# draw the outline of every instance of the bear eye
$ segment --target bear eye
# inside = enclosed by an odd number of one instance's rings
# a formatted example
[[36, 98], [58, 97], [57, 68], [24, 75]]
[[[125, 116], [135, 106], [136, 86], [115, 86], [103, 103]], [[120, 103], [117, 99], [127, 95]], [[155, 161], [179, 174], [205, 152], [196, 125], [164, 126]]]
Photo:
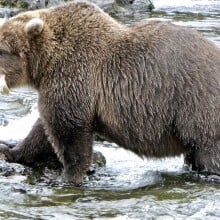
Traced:
[[9, 55], [11, 55], [11, 53], [3, 49], [0, 49], [0, 56]]
[[0, 55], [8, 54], [7, 53], [5, 50], [1, 49], [0, 50]]

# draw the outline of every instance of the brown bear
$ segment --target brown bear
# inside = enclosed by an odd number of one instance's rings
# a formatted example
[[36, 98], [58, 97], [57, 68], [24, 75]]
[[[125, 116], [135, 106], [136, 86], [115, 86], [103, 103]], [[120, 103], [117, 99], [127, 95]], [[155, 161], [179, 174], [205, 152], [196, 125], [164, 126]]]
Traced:
[[63, 165], [65, 177], [68, 181], [78, 184], [82, 183], [83, 177], [92, 159], [92, 147], [94, 134], [98, 134], [143, 157], [152, 157], [159, 158], [185, 154], [187, 163], [194, 169], [200, 172], [206, 172], [220, 175], [220, 49], [196, 31], [188, 28], [174, 25], [168, 22], [156, 21], [149, 21], [127, 26], [119, 23], [95, 5], [84, 1], [73, 1], [62, 6], [22, 13], [4, 22], [0, 28], [0, 68], [1, 90], [27, 85], [37, 90], [39, 95], [39, 107], [40, 117], [27, 137], [13, 149], [1, 147], [0, 151], [6, 154], [10, 161], [25, 162], [45, 153], [54, 151]]

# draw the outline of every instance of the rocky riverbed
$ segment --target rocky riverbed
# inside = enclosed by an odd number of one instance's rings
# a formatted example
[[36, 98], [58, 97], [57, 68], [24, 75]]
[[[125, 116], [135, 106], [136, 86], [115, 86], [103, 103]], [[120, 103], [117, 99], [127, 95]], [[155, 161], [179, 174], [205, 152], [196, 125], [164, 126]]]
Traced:
[[[5, 17], [5, 16], [9, 17], [13, 16], [22, 11], [27, 10], [31, 10], [49, 7], [65, 3], [66, 2], [70, 0], [0, 0], [0, 17]], [[154, 7], [151, 1], [149, 0], [102, 0], [104, 1], [96, 0], [89, 0], [92, 2], [97, 4], [105, 10], [108, 11], [112, 11], [121, 13], [130, 13], [141, 10], [142, 11], [151, 11]]]

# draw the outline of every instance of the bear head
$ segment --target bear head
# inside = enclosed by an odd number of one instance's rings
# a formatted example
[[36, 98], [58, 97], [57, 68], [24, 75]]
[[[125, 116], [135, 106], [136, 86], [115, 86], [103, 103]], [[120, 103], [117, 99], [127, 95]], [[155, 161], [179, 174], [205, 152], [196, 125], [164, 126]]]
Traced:
[[7, 20], [2, 21], [0, 25], [0, 93], [7, 93], [9, 89], [18, 87], [26, 85], [30, 85], [30, 78], [33, 70], [33, 66], [37, 61], [30, 62], [34, 59], [33, 54], [37, 52], [33, 50], [33, 45], [42, 37], [41, 35], [44, 29], [44, 21], [38, 16], [33, 16], [33, 13], [23, 13], [23, 14]]

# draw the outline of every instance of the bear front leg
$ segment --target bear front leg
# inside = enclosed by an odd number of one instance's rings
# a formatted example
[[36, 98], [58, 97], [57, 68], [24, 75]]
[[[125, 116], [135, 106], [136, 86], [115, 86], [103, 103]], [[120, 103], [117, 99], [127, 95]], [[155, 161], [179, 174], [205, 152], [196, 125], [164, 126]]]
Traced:
[[54, 149], [64, 168], [64, 172], [63, 170], [65, 180], [70, 183], [74, 183], [76, 185], [81, 185], [83, 181], [83, 178], [92, 161], [92, 153], [93, 135], [92, 131], [85, 131], [85, 129], [75, 128], [68, 132], [68, 129], [64, 127], [62, 131], [54, 133], [54, 134], [50, 140], [53, 145]]
[[39, 160], [47, 159], [49, 155], [50, 156], [55, 156], [55, 154], [51, 145], [47, 138], [40, 117], [35, 123], [32, 129], [26, 138], [21, 142], [14, 147], [12, 148], [0, 145], [0, 152], [6, 155], [6, 158], [11, 162], [16, 162], [28, 164], [35, 162]]

